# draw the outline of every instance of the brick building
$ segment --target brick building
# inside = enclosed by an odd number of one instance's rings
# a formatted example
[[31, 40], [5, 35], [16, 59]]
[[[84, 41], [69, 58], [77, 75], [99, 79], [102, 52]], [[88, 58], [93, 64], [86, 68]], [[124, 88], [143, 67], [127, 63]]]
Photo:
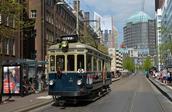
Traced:
[[[15, 20], [13, 18], [1, 13], [0, 16], [0, 32], [1, 30], [0, 37], [0, 65], [2, 64], [6, 64], [12, 62], [14, 62], [12, 61], [18, 59], [22, 57], [21, 52], [22, 49], [21, 48], [22, 45], [21, 40], [22, 40], [21, 35], [22, 35], [20, 31], [21, 30], [18, 30]], [[0, 4], [4, 4], [6, 2], [5, 0], [1, 0], [0, 3]], [[14, 29], [16, 30], [11, 30]]]
[[[35, 25], [34, 29], [36, 30], [35, 44], [35, 48], [36, 60], [41, 61], [41, 60], [45, 60], [46, 54], [46, 52], [50, 45], [54, 44], [58, 41], [60, 36], [67, 34], [76, 34], [76, 18], [75, 14], [76, 10], [75, 7], [73, 9], [65, 3], [64, 4], [60, 4], [60, 0], [30, 0], [28, 1], [29, 7], [29, 17], [35, 19]], [[84, 31], [83, 30], [83, 24], [84, 23], [80, 22], [80, 32]], [[80, 13], [80, 21], [83, 17], [81, 11]], [[76, 1], [74, 1], [74, 7], [76, 4]]]

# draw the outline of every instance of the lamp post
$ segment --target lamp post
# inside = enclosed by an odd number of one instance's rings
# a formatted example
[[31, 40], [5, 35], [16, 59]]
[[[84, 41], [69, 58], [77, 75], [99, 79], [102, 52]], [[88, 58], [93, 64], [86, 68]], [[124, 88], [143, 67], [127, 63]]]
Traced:
[[62, 5], [67, 4], [62, 0], [57, 2], [54, 4], [54, 10], [53, 8], [54, 12], [54, 16], [53, 21], [54, 19], [53, 25], [54, 23], [53, 28], [54, 32], [53, 37], [54, 35], [53, 39], [53, 43], [54, 41], [56, 37], [55, 38], [56, 34], [56, 6], [58, 5]]
[[77, 0], [76, 3], [77, 3], [76, 12], [76, 34], [79, 35], [79, 0]]

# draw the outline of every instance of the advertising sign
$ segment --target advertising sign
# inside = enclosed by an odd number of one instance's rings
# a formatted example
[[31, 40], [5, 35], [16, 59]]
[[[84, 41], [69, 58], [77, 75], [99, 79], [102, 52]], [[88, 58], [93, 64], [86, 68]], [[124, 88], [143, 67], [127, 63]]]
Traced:
[[21, 74], [20, 70], [21, 72], [21, 67], [18, 65], [14, 65], [16, 66], [3, 66], [3, 94], [19, 94], [20, 92], [21, 81], [20, 80], [21, 76], [20, 72]]

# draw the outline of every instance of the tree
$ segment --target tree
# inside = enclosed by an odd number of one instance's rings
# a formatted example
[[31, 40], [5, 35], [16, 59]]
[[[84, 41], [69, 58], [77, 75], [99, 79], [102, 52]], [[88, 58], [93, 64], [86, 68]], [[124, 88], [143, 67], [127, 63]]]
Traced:
[[[26, 24], [25, 25], [22, 19], [22, 16], [24, 8], [23, 5], [18, 2], [16, 1], [18, 0], [0, 0], [0, 41], [3, 43], [4, 42], [6, 38], [14, 38], [14, 35], [18, 32], [22, 30], [20, 29], [24, 29], [22, 28], [28, 26], [28, 23]], [[3, 57], [3, 55], [1, 55], [0, 58], [0, 71], [2, 71], [2, 66], [1, 62]], [[2, 101], [2, 94], [0, 94], [0, 104]], [[2, 84], [0, 84], [0, 88], [2, 91]], [[2, 77], [2, 72], [0, 72], [0, 76]], [[2, 79], [0, 78], [1, 80], [0, 81], [2, 82]]]
[[0, 30], [0, 34], [1, 38], [2, 38], [6, 37], [4, 38], [10, 37], [11, 34], [17, 31], [18, 31], [18, 30], [21, 25], [22, 24], [23, 24], [21, 20], [20, 15], [22, 11], [22, 7], [23, 8], [21, 4], [17, 2], [15, 1], [17, 0], [1, 0], [0, 3], [0, 13], [1, 19]]
[[134, 72], [135, 66], [133, 58], [129, 57], [125, 57], [123, 60], [123, 68], [128, 70], [132, 72], [133, 70]]
[[164, 63], [166, 58], [169, 52], [170, 53], [172, 54], [172, 41], [167, 41], [169, 42], [163, 43], [161, 44], [159, 48], [160, 52], [159, 51], [160, 55], [160, 62], [163, 63]]
[[147, 57], [146, 57], [143, 63], [143, 69], [147, 71], [153, 67], [151, 57], [149, 56]]

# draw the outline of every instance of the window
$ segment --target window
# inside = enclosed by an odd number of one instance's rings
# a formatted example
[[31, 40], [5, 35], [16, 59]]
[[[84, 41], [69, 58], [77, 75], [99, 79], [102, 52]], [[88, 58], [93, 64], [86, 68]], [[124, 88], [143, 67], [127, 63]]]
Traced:
[[100, 61], [99, 59], [98, 64], [98, 68], [99, 72], [102, 71], [101, 59]]
[[87, 55], [87, 62], [86, 60], [87, 64], [87, 71], [92, 71], [92, 63], [91, 59], [92, 61], [92, 56], [91, 55]]
[[16, 24], [15, 18], [13, 18], [13, 24], [12, 22], [13, 28], [15, 28]]
[[9, 26], [9, 17], [6, 18], [7, 24], [5, 25]]
[[3, 48], [4, 54], [9, 55], [9, 39], [5, 39], [4, 41]]
[[67, 58], [67, 71], [74, 71], [74, 55], [68, 55]]
[[13, 38], [12, 43], [12, 55], [15, 56], [15, 40]]
[[55, 56], [50, 56], [50, 71], [55, 71]]
[[2, 24], [2, 15], [0, 13], [0, 24]]
[[93, 66], [94, 64], [93, 69], [95, 71], [97, 71], [97, 60], [95, 56], [93, 60]]
[[80, 69], [84, 69], [84, 55], [78, 55], [77, 58], [77, 70]]
[[8, 49], [9, 54], [13, 54], [11, 55], [15, 56], [15, 40], [14, 39], [10, 39], [9, 42], [9, 51]]
[[46, 1], [47, 5], [51, 6], [52, 4], [52, 0], [48, 0]]
[[59, 68], [60, 66], [60, 70], [64, 71], [65, 67], [65, 59], [64, 55], [60, 55], [56, 56], [56, 68]]
[[2, 54], [2, 38], [0, 38], [0, 54]]
[[36, 10], [31, 10], [31, 18], [36, 18]]

